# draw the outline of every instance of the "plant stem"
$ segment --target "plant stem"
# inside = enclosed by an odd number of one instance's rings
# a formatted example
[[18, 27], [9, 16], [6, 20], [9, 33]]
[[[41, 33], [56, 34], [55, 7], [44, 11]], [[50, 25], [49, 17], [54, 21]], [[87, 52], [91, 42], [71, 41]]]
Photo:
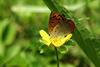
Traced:
[[59, 67], [59, 60], [57, 48], [54, 46], [56, 55], [57, 63], [57, 67]]

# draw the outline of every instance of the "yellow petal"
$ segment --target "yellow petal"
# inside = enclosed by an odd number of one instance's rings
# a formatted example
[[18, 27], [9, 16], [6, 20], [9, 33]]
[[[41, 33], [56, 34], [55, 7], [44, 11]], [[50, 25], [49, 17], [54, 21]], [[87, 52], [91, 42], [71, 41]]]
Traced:
[[63, 42], [66, 42], [70, 40], [72, 36], [72, 34], [68, 34], [63, 40]]
[[52, 39], [54, 38], [51, 39], [52, 44], [56, 47], [59, 47], [60, 46], [62, 42], [61, 43], [61, 39], [57, 38]]
[[72, 36], [72, 34], [68, 34], [65, 38], [53, 38], [51, 39], [52, 43], [55, 47], [59, 47], [63, 45], [63, 44], [69, 40], [70, 40], [70, 39]]
[[43, 30], [40, 30], [40, 34], [42, 38], [41, 42], [42, 42], [47, 45], [49, 46], [51, 42], [50, 40], [50, 36]]

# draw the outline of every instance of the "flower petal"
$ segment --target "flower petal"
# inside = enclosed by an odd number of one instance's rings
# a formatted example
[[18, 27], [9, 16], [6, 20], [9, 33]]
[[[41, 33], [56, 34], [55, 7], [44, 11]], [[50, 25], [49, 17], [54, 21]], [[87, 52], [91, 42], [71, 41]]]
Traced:
[[49, 46], [51, 42], [50, 40], [50, 36], [43, 30], [40, 30], [40, 34], [42, 38], [41, 42], [42, 42], [47, 45]]
[[71, 39], [72, 35], [73, 34], [68, 34], [63, 40], [63, 42], [66, 42]]
[[59, 47], [60, 46], [62, 42], [61, 43], [61, 39], [57, 38], [52, 38], [51, 40], [52, 44], [56, 47]]
[[69, 41], [72, 36], [72, 34], [69, 34], [64, 38], [59, 39], [61, 38], [55, 38], [51, 39], [52, 43], [55, 47], [59, 47], [65, 43], [65, 42]]

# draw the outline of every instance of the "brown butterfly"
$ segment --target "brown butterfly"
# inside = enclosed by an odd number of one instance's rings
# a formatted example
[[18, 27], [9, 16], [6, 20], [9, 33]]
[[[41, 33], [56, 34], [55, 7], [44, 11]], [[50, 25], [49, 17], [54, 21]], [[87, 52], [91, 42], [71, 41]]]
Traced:
[[50, 36], [53, 37], [64, 37], [68, 35], [68, 34], [73, 32], [75, 27], [74, 22], [71, 20], [69, 20], [64, 17], [64, 15], [62, 15], [59, 13], [55, 11], [52, 11], [50, 15], [48, 27], [48, 31]]

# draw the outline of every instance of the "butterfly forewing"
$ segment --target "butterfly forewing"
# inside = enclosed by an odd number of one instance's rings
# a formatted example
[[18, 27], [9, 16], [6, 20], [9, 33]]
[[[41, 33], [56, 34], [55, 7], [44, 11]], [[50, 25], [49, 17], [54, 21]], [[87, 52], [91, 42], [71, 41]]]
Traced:
[[54, 37], [63, 36], [61, 37], [65, 36], [73, 31], [74, 27], [74, 25], [73, 21], [69, 20], [68, 20], [63, 16], [58, 13], [59, 12], [52, 11], [50, 15], [49, 23], [48, 27], [48, 31], [51, 37], [52, 36], [56, 36]]

